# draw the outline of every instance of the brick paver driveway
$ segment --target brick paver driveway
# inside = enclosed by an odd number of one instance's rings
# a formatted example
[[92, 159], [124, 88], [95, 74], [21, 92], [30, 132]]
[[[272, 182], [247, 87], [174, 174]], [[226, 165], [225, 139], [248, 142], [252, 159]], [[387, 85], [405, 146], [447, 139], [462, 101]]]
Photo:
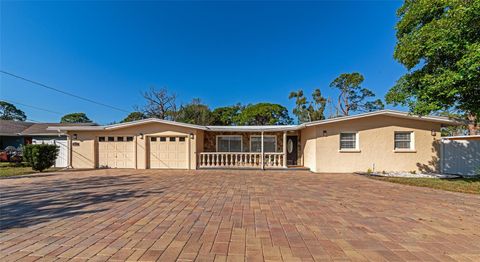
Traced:
[[187, 261], [195, 260], [202, 261], [257, 261], [370, 260], [411, 260], [449, 260], [480, 261], [480, 198], [474, 195], [460, 194], [388, 183], [348, 174], [314, 174], [306, 172], [215, 171], [95, 170], [48, 174], [0, 180], [1, 204], [0, 260], [76, 260]]

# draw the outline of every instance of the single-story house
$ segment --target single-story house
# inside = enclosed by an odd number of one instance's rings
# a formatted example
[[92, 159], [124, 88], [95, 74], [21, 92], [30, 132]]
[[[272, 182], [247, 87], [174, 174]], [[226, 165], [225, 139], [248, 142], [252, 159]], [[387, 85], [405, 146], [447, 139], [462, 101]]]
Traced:
[[152, 118], [125, 123], [102, 126], [52, 126], [47, 129], [67, 134], [69, 149], [68, 166], [75, 168], [194, 169], [207, 168], [264, 168], [268, 169], [307, 168], [314, 172], [334, 172], [375, 171], [428, 171], [439, 170], [440, 130], [442, 126], [460, 124], [445, 117], [433, 116], [415, 116], [404, 112], [389, 110], [383, 110], [374, 112], [310, 122], [296, 125], [256, 126], [202, 126]]
[[7, 147], [11, 146], [17, 148], [27, 144], [54, 144], [59, 146], [59, 154], [56, 160], [55, 167], [68, 167], [68, 147], [66, 134], [55, 130], [46, 129], [49, 127], [81, 126], [87, 126], [96, 125], [91, 123], [83, 124], [61, 123], [36, 123], [19, 121], [5, 120], [0, 120], [0, 150], [3, 150]]

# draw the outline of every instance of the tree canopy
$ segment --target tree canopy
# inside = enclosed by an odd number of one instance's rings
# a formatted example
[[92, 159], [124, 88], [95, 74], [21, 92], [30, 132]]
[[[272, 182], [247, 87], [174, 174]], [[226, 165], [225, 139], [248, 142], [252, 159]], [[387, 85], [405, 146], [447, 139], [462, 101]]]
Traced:
[[259, 103], [255, 104], [251, 104], [246, 106], [237, 117], [237, 125], [278, 125], [291, 124], [292, 120], [289, 115], [287, 109], [283, 106], [278, 104], [264, 103]]
[[145, 119], [147, 118], [143, 112], [140, 112], [136, 111], [131, 113], [120, 122], [122, 123], [129, 122], [139, 120]]
[[337, 106], [343, 115], [348, 116], [352, 112], [366, 112], [378, 110], [383, 109], [384, 105], [382, 101], [378, 99], [371, 101], [365, 101], [369, 98], [375, 97], [375, 94], [370, 90], [361, 86], [364, 80], [364, 76], [359, 73], [355, 72], [353, 73], [344, 73], [339, 76], [330, 83], [330, 87], [338, 89], [340, 93], [338, 97], [338, 104]]
[[304, 94], [302, 89], [296, 92], [290, 92], [289, 99], [295, 98], [295, 102], [296, 106], [293, 110], [293, 114], [297, 116], [298, 122], [302, 123], [312, 121], [321, 120], [325, 119], [324, 113], [327, 102], [326, 98], [322, 96], [320, 89], [315, 89], [312, 95], [312, 101], [308, 101]]
[[60, 123], [90, 123], [92, 122], [87, 116], [85, 113], [77, 112], [79, 113], [73, 113], [67, 114], [62, 117], [60, 121]]
[[192, 99], [192, 102], [181, 106], [177, 114], [176, 121], [193, 124], [200, 125], [210, 125], [212, 122], [212, 116], [211, 111], [208, 106], [202, 103], [200, 99]]
[[236, 125], [238, 121], [238, 117], [243, 109], [245, 107], [240, 104], [236, 104], [236, 105], [221, 107], [215, 108], [212, 113], [213, 123], [211, 124], [216, 125], [225, 126]]
[[397, 41], [393, 57], [407, 68], [408, 72], [400, 78], [387, 94], [386, 102], [408, 106], [412, 112], [423, 115], [438, 111], [452, 109], [466, 112], [472, 120], [477, 119], [480, 111], [480, 0], [442, 0], [420, 1], [406, 0], [397, 13], [400, 20], [396, 25]]
[[25, 113], [14, 105], [5, 101], [0, 101], [0, 119], [3, 120], [8, 120], [25, 121], [27, 117]]

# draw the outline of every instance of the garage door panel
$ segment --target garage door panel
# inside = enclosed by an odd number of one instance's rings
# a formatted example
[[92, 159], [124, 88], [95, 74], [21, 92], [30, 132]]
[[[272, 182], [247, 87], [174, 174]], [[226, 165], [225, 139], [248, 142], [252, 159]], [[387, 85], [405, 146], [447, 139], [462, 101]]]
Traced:
[[135, 168], [135, 154], [134, 149], [135, 145], [132, 138], [127, 141], [126, 137], [114, 137], [112, 142], [110, 137], [99, 137], [98, 142], [98, 164], [100, 167], [117, 168]]
[[150, 168], [160, 168], [183, 169], [187, 169], [187, 143], [184, 141], [180, 141], [180, 137], [156, 137], [150, 139]]

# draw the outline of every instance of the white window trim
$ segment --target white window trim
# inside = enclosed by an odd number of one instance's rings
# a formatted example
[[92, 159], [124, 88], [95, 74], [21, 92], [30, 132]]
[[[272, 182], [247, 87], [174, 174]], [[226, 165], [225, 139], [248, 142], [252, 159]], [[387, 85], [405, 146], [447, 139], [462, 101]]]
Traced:
[[[357, 131], [341, 131], [339, 134], [339, 152], [356, 153], [357, 153], [361, 152], [360, 148], [359, 139], [359, 132]], [[342, 149], [341, 146], [341, 134], [355, 134], [355, 148], [349, 149]]]
[[[241, 151], [239, 152], [243, 152], [243, 136], [241, 135], [217, 135], [216, 138], [216, 152], [219, 152], [218, 147], [219, 143], [218, 142], [220, 137], [240, 137], [241, 145]], [[227, 152], [220, 152], [223, 153], [229, 153]], [[234, 153], [233, 151], [232, 153]]]
[[[252, 148], [252, 137], [256, 137], [261, 138], [261, 135], [250, 135], [249, 148], [251, 153], [252, 151], [253, 153]], [[277, 136], [275, 135], [264, 135], [264, 139], [266, 137], [274, 137], [275, 139], [275, 151], [273, 152], [277, 152]]]
[[[407, 130], [405, 131], [395, 131], [394, 134], [394, 142], [393, 144], [394, 148], [394, 152], [416, 152], [415, 145], [415, 133], [416, 132]], [[395, 144], [396, 140], [395, 139], [395, 134], [397, 133], [410, 133], [410, 148], [406, 149], [399, 148], [395, 148]]]

